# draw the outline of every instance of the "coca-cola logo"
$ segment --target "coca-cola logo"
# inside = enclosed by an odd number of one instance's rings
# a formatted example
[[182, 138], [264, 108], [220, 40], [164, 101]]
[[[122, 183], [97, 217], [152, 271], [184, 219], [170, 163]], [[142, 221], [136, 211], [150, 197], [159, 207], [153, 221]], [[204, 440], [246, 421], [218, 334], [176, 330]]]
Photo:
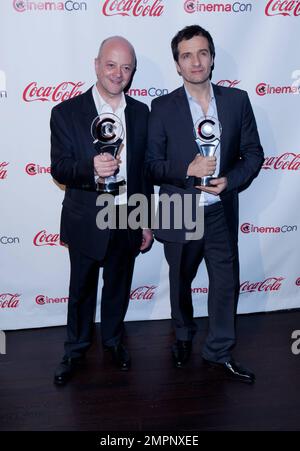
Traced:
[[189, 14], [198, 12], [199, 13], [247, 13], [252, 12], [253, 6], [250, 2], [246, 3], [238, 2], [237, 1], [231, 2], [212, 2], [208, 3], [203, 1], [197, 0], [185, 0], [183, 5], [185, 12]]
[[272, 86], [269, 84], [264, 82], [260, 82], [256, 87], [256, 94], [262, 97], [263, 96], [270, 95], [274, 95], [299, 94], [299, 86], [295, 83], [291, 85], [283, 86]]
[[276, 156], [272, 156], [266, 157], [263, 164], [262, 169], [269, 170], [283, 170], [296, 171], [300, 169], [300, 154], [298, 154], [291, 152], [286, 152], [286, 153]]
[[268, 16], [275, 16], [279, 15], [286, 16], [299, 16], [300, 14], [300, 1], [295, 1], [285, 0], [279, 1], [281, 0], [268, 0], [268, 1], [265, 8], [265, 14]]
[[76, 1], [68, 0], [64, 2], [60, 1], [44, 1], [46, 2], [39, 1], [17, 0], [13, 0], [13, 8], [18, 12], [23, 13], [27, 11], [46, 11], [50, 12], [55, 11], [66, 11], [70, 12], [87, 11], [87, 2], [80, 2]]
[[68, 297], [55, 298], [49, 297], [45, 295], [37, 295], [35, 299], [35, 302], [40, 306], [48, 304], [56, 304], [58, 303], [63, 304], [68, 302]]
[[41, 230], [41, 231], [37, 233], [33, 240], [33, 244], [36, 246], [58, 246], [63, 244], [60, 241], [60, 235], [56, 233], [57, 234], [51, 234], [46, 232], [46, 230]]
[[297, 278], [295, 283], [297, 287], [298, 285], [300, 288], [300, 277], [298, 278]]
[[281, 290], [282, 282], [285, 279], [282, 277], [270, 277], [260, 282], [253, 282], [247, 281], [243, 282], [240, 286], [240, 292], [241, 294], [257, 292], [273, 292]]
[[16, 308], [19, 306], [20, 300], [20, 296], [22, 295], [15, 293], [17, 294], [7, 293], [3, 293], [1, 294], [0, 295], [0, 308]]
[[51, 172], [51, 168], [50, 166], [48, 167], [41, 166], [37, 164], [33, 163], [28, 163], [25, 168], [25, 172], [29, 175], [31, 176], [45, 174], [50, 174]]
[[149, 301], [153, 300], [157, 286], [152, 286], [154, 285], [149, 286], [147, 285], [143, 285], [145, 286], [141, 286], [132, 290], [130, 294], [130, 300], [145, 300]]
[[159, 17], [163, 14], [164, 10], [164, 0], [105, 0], [102, 9], [103, 14], [106, 16], [114, 16], [119, 15], [124, 16], [143, 17], [147, 16], [152, 17]]
[[7, 162], [0, 162], [0, 180], [2, 180], [6, 178], [7, 178], [7, 167], [9, 163]]
[[248, 223], [243, 223], [240, 227], [241, 232], [245, 234], [255, 233], [268, 234], [281, 233], [296, 232], [298, 229], [297, 225], [293, 225], [273, 226], [255, 226], [254, 224]]
[[241, 81], [235, 80], [230, 80], [226, 79], [228, 80], [219, 80], [221, 81], [217, 82], [217, 85], [232, 88], [236, 87]]
[[44, 86], [38, 87], [37, 82], [32, 82], [27, 85], [23, 92], [23, 100], [26, 102], [32, 102], [36, 101], [49, 102], [49, 101], [56, 102], [61, 102], [66, 100], [78, 96], [84, 92], [79, 89], [86, 83], [82, 82], [76, 82], [66, 81], [61, 83], [56, 86]]

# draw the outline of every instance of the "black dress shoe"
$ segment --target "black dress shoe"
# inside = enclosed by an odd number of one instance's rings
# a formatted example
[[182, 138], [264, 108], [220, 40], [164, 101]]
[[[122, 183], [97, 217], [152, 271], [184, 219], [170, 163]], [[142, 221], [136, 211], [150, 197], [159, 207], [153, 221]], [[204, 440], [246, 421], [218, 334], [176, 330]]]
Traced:
[[130, 369], [131, 363], [129, 352], [127, 350], [122, 344], [119, 344], [115, 346], [105, 346], [105, 350], [110, 352], [114, 362], [117, 366], [119, 368], [123, 371], [126, 371]]
[[255, 377], [254, 373], [253, 373], [247, 369], [242, 367], [240, 364], [232, 359], [226, 362], [222, 363], [212, 362], [203, 358], [203, 361], [207, 364], [211, 366], [222, 368], [222, 369], [225, 373], [227, 375], [232, 379], [241, 381], [249, 384], [254, 383], [256, 378]]
[[178, 368], [182, 368], [188, 361], [189, 360], [192, 348], [192, 341], [189, 341], [177, 340], [174, 344], [172, 348], [172, 356], [176, 367]]
[[70, 380], [74, 373], [75, 369], [76, 369], [83, 363], [84, 359], [84, 357], [81, 357], [77, 358], [70, 358], [66, 360], [63, 360], [58, 366], [55, 371], [54, 378], [54, 383], [57, 385], [63, 386], [64, 385]]

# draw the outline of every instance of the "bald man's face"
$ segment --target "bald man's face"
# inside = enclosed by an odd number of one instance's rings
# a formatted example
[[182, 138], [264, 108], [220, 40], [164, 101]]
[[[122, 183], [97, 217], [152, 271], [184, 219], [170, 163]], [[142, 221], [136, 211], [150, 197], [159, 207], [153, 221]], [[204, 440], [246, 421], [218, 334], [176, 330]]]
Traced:
[[112, 40], [105, 43], [101, 50], [99, 57], [95, 61], [95, 68], [98, 81], [97, 85], [101, 95], [110, 97], [119, 96], [124, 89], [128, 84], [132, 76], [135, 64], [133, 53], [129, 45], [125, 42], [121, 40]]

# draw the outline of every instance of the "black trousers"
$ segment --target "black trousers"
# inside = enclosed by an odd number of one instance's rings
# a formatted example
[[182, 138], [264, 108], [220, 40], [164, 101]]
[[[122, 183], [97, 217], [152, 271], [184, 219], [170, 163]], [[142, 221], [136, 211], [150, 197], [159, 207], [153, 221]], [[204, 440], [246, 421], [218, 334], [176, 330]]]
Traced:
[[209, 323], [209, 332], [202, 353], [203, 357], [209, 360], [222, 363], [228, 360], [231, 356], [231, 351], [235, 344], [235, 317], [239, 292], [239, 266], [237, 244], [235, 248], [230, 244], [229, 235], [222, 204], [219, 202], [204, 209], [204, 234], [202, 239], [187, 242], [183, 244], [164, 242], [165, 255], [169, 265], [170, 292], [171, 304], [171, 313], [177, 340], [192, 340], [196, 329], [193, 320], [193, 309], [191, 289], [192, 282], [196, 275], [200, 263], [204, 259], [207, 267], [209, 282], [208, 307]]
[[101, 300], [101, 326], [102, 344], [108, 346], [115, 346], [122, 340], [123, 323], [128, 307], [135, 257], [128, 239], [128, 230], [118, 230], [110, 230], [110, 239], [105, 258], [101, 261], [95, 260], [70, 247], [69, 252], [71, 268], [67, 324], [67, 340], [65, 344], [65, 354], [64, 359], [80, 357], [85, 353], [92, 343], [93, 326], [96, 307], [99, 272], [100, 267], [103, 267], [103, 284]]

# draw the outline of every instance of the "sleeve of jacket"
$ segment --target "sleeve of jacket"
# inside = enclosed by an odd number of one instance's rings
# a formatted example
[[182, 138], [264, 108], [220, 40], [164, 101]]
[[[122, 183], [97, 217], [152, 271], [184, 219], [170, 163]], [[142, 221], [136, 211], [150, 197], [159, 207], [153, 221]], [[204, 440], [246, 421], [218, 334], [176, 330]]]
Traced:
[[164, 183], [175, 185], [181, 187], [185, 187], [187, 170], [189, 163], [181, 164], [183, 163], [176, 159], [169, 160], [167, 156], [168, 135], [163, 122], [162, 106], [157, 103], [157, 99], [152, 102], [152, 107], [149, 118], [148, 141], [145, 163], [145, 168], [146, 176], [156, 185], [160, 185]]
[[51, 174], [56, 181], [71, 188], [90, 188], [95, 189], [94, 169], [93, 156], [82, 158], [79, 157], [79, 152], [76, 152], [76, 143], [73, 138], [72, 133], [72, 129], [71, 118], [60, 108], [55, 107], [52, 111], [50, 120], [51, 138]]
[[246, 92], [244, 94], [242, 110], [242, 122], [240, 142], [240, 158], [231, 170], [226, 175], [228, 182], [227, 191], [237, 189], [250, 182], [258, 173], [264, 160], [264, 154], [261, 146], [256, 123], [250, 101]]
[[[151, 227], [150, 223], [151, 221], [151, 207], [152, 197], [151, 197], [154, 193], [154, 186], [151, 180], [147, 176], [146, 171], [145, 164], [143, 165], [142, 174], [142, 190], [147, 199], [147, 214], [148, 222], [145, 226], [145, 227], [150, 229]], [[148, 135], [148, 128], [149, 110], [147, 106], [146, 116], [147, 120], [145, 125], [147, 132], [147, 137]], [[143, 162], [144, 164], [145, 160], [147, 153], [147, 145], [144, 154]], [[146, 145], [147, 143], [147, 138], [146, 140]]]

